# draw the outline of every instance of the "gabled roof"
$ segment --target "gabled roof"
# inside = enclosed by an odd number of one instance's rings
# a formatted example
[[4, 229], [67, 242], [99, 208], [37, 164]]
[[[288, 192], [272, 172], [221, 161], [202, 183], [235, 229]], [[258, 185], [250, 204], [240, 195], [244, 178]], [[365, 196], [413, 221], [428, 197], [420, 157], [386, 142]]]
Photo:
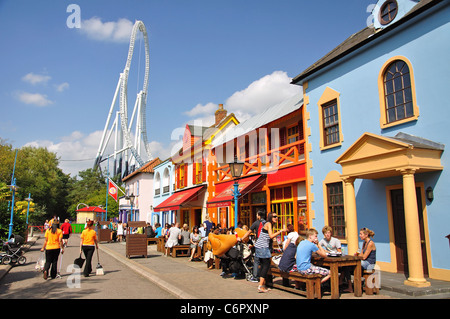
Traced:
[[232, 128], [224, 135], [219, 137], [212, 143], [212, 147], [216, 147], [252, 131], [265, 125], [282, 117], [299, 109], [303, 104], [303, 95], [299, 93], [295, 95], [290, 98], [285, 100], [278, 104], [272, 106], [262, 112], [239, 124]]
[[413, 7], [403, 18], [382, 30], [378, 30], [371, 26], [367, 27], [352, 35], [339, 45], [309, 67], [300, 74], [293, 78], [290, 84], [297, 84], [309, 76], [331, 64], [337, 61], [361, 47], [371, 42], [387, 33], [432, 7], [443, 1], [444, 0], [421, 0], [418, 4]]
[[125, 181], [130, 178], [140, 173], [154, 173], [154, 167], [160, 164], [161, 162], [161, 161], [158, 157], [148, 162], [138, 169], [133, 172], [122, 179], [122, 181]]
[[394, 137], [388, 137], [366, 132], [351, 145], [335, 162], [341, 165], [342, 169], [342, 176], [352, 176], [358, 178], [365, 178], [374, 179], [400, 175], [402, 170], [410, 169], [414, 169], [416, 173], [420, 173], [434, 171], [443, 169], [441, 162], [441, 156], [445, 145], [419, 137], [400, 132]]

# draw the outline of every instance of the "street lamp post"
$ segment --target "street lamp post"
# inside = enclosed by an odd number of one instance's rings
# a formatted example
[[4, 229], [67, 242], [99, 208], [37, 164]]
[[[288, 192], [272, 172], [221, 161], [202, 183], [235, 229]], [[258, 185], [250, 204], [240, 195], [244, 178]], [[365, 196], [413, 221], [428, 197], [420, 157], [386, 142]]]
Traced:
[[16, 150], [15, 158], [14, 163], [12, 177], [11, 181], [11, 185], [9, 185], [9, 187], [12, 191], [12, 195], [11, 212], [10, 218], [9, 231], [8, 240], [11, 238], [12, 234], [13, 227], [14, 207], [15, 193], [18, 188], [16, 185], [16, 180], [14, 176], [16, 163], [17, 156], [18, 150]]
[[28, 228], [28, 219], [29, 215], [30, 203], [33, 199], [31, 198], [31, 194], [30, 192], [28, 198], [24, 199], [28, 202], [27, 212], [26, 223]]
[[238, 162], [237, 157], [236, 155], [234, 158], [234, 162], [230, 163], [229, 164], [231, 174], [234, 179], [234, 188], [233, 193], [235, 205], [234, 225], [236, 229], [238, 222], [238, 197], [241, 195], [238, 188], [239, 185], [237, 180], [242, 174], [244, 163], [240, 162]]
[[[27, 211], [26, 222], [26, 226], [27, 228], [26, 227], [27, 240], [28, 242], [28, 219], [29, 215], [30, 203], [32, 201], [31, 194], [30, 192], [28, 198], [24, 199], [28, 202]], [[33, 230], [31, 234], [32, 236], [33, 234]]]
[[16, 179], [14, 178], [13, 177], [12, 184], [7, 186], [12, 190], [12, 194], [11, 211], [10, 219], [8, 239], [10, 239], [12, 235], [13, 227], [14, 211], [15, 193], [18, 189], [18, 188], [16, 185]]

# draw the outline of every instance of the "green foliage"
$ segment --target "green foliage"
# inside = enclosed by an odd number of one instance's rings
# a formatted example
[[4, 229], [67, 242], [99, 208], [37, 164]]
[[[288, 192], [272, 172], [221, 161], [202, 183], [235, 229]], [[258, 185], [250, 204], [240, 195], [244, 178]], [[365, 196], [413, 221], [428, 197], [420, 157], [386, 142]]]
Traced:
[[[90, 206], [99, 206], [106, 207], [106, 183], [105, 178], [100, 171], [89, 169], [79, 172], [77, 176], [71, 177], [59, 168], [59, 160], [55, 154], [42, 147], [37, 148], [28, 146], [18, 149], [15, 173], [16, 183], [19, 188], [15, 195], [15, 207], [13, 223], [13, 233], [20, 233], [26, 229], [26, 212], [28, 204], [25, 200], [30, 192], [33, 199], [28, 220], [30, 225], [42, 225], [46, 220], [56, 215], [62, 219], [69, 218], [76, 219], [76, 208], [78, 204], [84, 203]], [[10, 187], [16, 150], [4, 140], [0, 138], [0, 236], [3, 240], [8, 235], [10, 219], [10, 202], [12, 198]], [[118, 203], [109, 195], [108, 200], [108, 217], [118, 217]], [[119, 184], [116, 177], [115, 182]]]

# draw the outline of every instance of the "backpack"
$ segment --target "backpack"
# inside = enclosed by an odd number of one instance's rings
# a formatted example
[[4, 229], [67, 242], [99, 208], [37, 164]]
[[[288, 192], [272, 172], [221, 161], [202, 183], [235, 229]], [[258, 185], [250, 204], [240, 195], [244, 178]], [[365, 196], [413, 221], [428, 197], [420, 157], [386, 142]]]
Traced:
[[259, 238], [261, 230], [262, 230], [266, 222], [265, 220], [261, 220], [259, 225], [258, 228], [257, 234], [256, 238]]

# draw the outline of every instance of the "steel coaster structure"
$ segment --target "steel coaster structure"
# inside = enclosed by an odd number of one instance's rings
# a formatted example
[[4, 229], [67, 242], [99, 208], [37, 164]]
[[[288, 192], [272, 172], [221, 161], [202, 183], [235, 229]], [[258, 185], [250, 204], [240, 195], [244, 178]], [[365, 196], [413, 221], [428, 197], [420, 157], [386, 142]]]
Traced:
[[[144, 23], [138, 20], [134, 24], [131, 35], [129, 49], [126, 64], [124, 70], [120, 75], [118, 82], [108, 115], [94, 164], [94, 169], [99, 168], [100, 163], [111, 157], [114, 157], [114, 175], [120, 174], [122, 177], [128, 175], [129, 165], [137, 168], [143, 166], [144, 162], [141, 156], [141, 144], [144, 145], [148, 161], [152, 159], [147, 137], [146, 120], [146, 104], [148, 87], [149, 69], [149, 44], [147, 32]], [[129, 118], [127, 90], [128, 78], [135, 45], [136, 36], [138, 32], [141, 32], [145, 43], [145, 72], [142, 90], [137, 95], [136, 101], [130, 117]], [[104, 158], [104, 154], [113, 132], [115, 133], [114, 148], [114, 152]], [[113, 116], [118, 96], [119, 98], [119, 111], [115, 111], [115, 118], [111, 125], [111, 118]], [[125, 168], [122, 173], [123, 157], [125, 157]], [[134, 139], [131, 138], [134, 133]]]

